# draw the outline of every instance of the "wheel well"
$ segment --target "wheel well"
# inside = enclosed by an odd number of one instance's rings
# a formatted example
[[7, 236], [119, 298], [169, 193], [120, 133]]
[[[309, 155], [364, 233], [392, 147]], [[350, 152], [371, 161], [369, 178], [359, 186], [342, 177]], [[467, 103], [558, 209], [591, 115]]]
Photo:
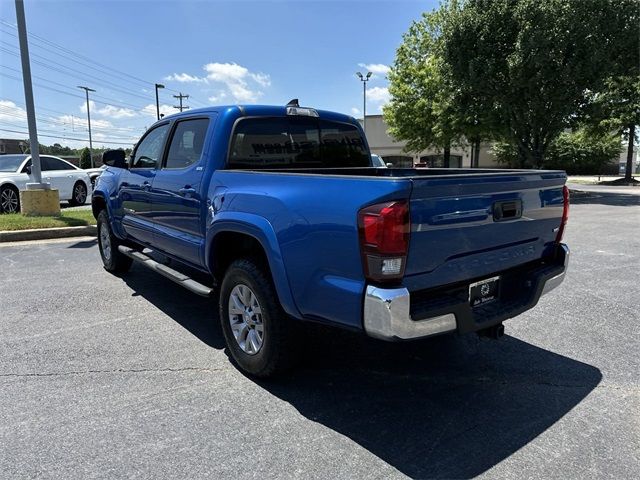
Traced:
[[11, 183], [6, 183], [1, 185], [0, 184], [0, 189], [6, 188], [10, 188], [16, 191], [17, 192], [19, 192], [19, 190], [17, 186]]
[[266, 269], [266, 272], [270, 274], [270, 271], [267, 257], [263, 247], [257, 239], [249, 235], [236, 232], [221, 232], [214, 238], [210, 254], [209, 263], [211, 267], [214, 278], [217, 282], [221, 281], [225, 271], [232, 262], [239, 258], [250, 258], [258, 263], [258, 265]]
[[96, 218], [97, 219], [100, 212], [104, 209], [106, 209], [106, 205], [105, 200], [101, 197], [92, 197], [92, 211], [95, 219]]

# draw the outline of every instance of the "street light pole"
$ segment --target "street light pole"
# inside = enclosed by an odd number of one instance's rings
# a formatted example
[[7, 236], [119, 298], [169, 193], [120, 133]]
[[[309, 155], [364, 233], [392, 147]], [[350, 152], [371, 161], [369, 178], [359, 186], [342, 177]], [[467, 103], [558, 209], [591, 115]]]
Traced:
[[157, 113], [157, 120], [161, 119], [160, 118], [159, 104], [158, 89], [163, 89], [165, 88], [164, 85], [156, 83], [155, 86], [156, 105]]
[[90, 111], [89, 96], [89, 92], [95, 92], [95, 90], [84, 86], [78, 86], [78, 88], [85, 90], [86, 96], [87, 115], [88, 121], [89, 142], [90, 144], [89, 148], [90, 150], [90, 158], [91, 168], [94, 168], [94, 164], [92, 146], [92, 135], [91, 130]]
[[358, 77], [363, 83], [363, 129], [366, 136], [366, 84], [369, 80], [372, 74], [372, 72], [367, 72], [366, 76], [363, 76], [361, 72], [355, 72]]
[[17, 24], [18, 35], [20, 48], [23, 78], [25, 101], [29, 134], [31, 161], [32, 163], [31, 172], [35, 182], [26, 184], [27, 189], [49, 189], [51, 185], [42, 183], [41, 166], [39, 151], [33, 94], [31, 76], [26, 25], [23, 0], [15, 0]]

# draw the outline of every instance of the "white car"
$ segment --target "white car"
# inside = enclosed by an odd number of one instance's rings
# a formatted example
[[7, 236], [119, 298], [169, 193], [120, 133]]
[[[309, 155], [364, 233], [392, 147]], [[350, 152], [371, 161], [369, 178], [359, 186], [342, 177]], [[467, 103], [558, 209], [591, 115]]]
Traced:
[[[58, 190], [61, 201], [67, 201], [72, 206], [84, 205], [91, 192], [91, 182], [88, 174], [72, 164], [60, 158], [48, 155], [41, 155], [42, 182], [51, 183], [51, 188]], [[27, 184], [36, 181], [31, 173], [31, 156], [27, 154], [0, 155], [0, 213], [11, 213], [20, 211], [19, 190], [25, 190]]]

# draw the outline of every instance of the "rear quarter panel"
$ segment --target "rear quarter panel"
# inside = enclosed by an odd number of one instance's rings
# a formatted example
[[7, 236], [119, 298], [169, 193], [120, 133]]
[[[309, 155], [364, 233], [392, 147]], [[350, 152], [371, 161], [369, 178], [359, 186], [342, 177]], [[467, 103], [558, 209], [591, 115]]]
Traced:
[[361, 261], [357, 225], [357, 211], [365, 205], [389, 200], [410, 198], [411, 181], [399, 179], [257, 172], [226, 170], [213, 174], [209, 196], [213, 201], [207, 220], [209, 230], [208, 239], [214, 234], [217, 222], [241, 221], [242, 213], [248, 212], [265, 220], [275, 234], [279, 251], [273, 254], [281, 259], [286, 279], [282, 278], [288, 285], [276, 285], [278, 289], [289, 287], [296, 307], [302, 316], [312, 319], [337, 323], [361, 329], [361, 313], [365, 281]]

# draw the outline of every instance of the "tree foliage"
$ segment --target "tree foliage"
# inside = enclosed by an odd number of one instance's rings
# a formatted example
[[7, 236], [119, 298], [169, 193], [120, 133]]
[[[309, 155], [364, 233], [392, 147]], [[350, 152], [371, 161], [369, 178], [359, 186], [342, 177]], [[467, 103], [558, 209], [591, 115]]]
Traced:
[[554, 139], [578, 121], [577, 114], [589, 100], [589, 93], [602, 89], [607, 71], [612, 71], [616, 62], [615, 28], [618, 20], [617, 2], [613, 0], [470, 0], [448, 17], [443, 30], [442, 54], [461, 98], [473, 98], [478, 109], [479, 121], [494, 133], [516, 147], [518, 167], [541, 166], [546, 152]]
[[422, 19], [413, 23], [403, 37], [403, 42], [397, 50], [395, 60], [389, 74], [391, 101], [383, 109], [385, 120], [390, 125], [389, 134], [397, 139], [407, 141], [406, 150], [418, 152], [428, 148], [444, 151], [446, 163], [451, 145], [461, 142], [464, 131], [464, 118], [457, 110], [453, 88], [442, 58], [442, 30], [447, 17], [456, 4], [445, 4], [439, 9], [432, 12], [423, 14]]
[[[547, 150], [544, 167], [548, 169], [565, 170], [568, 174], [583, 175], [591, 175], [613, 173], [617, 173], [618, 163], [612, 164], [612, 162], [619, 157], [621, 149], [620, 139], [618, 135], [607, 132], [596, 133], [586, 128], [582, 128], [572, 132], [563, 132], [552, 142]], [[518, 167], [518, 151], [512, 144], [503, 141], [493, 144], [492, 151], [500, 164], [509, 167]]]
[[88, 147], [86, 147], [81, 150], [80, 157], [80, 168], [84, 169], [91, 168], [91, 156], [90, 151]]

